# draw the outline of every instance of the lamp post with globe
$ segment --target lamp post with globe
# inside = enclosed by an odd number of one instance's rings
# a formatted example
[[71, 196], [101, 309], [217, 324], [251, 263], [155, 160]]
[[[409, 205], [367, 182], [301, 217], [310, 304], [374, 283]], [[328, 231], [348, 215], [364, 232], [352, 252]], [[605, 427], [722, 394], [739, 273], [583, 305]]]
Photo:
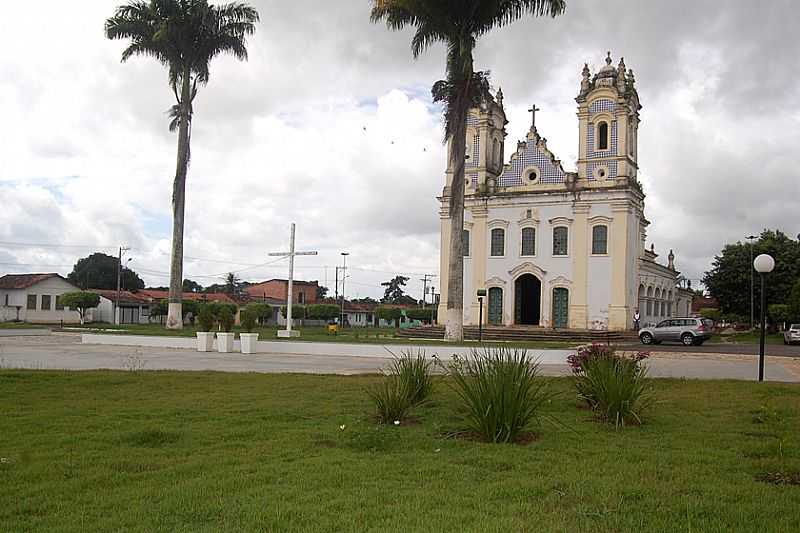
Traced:
[[764, 378], [764, 358], [765, 336], [766, 325], [765, 320], [766, 315], [765, 311], [766, 303], [766, 291], [765, 274], [772, 272], [774, 268], [775, 264], [774, 258], [767, 254], [761, 254], [757, 256], [753, 262], [754, 269], [760, 274], [761, 284], [760, 326], [761, 328], [759, 350], [759, 364], [758, 381], [761, 382]]

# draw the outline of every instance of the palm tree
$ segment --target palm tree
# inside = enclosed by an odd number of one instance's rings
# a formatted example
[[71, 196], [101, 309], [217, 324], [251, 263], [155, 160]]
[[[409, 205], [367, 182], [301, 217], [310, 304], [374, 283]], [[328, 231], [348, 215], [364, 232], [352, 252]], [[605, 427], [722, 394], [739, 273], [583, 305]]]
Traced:
[[444, 102], [445, 142], [451, 138], [449, 158], [453, 174], [449, 195], [450, 232], [445, 340], [463, 341], [463, 272], [462, 231], [464, 220], [464, 157], [466, 142], [466, 120], [469, 109], [478, 102], [488, 87], [487, 74], [473, 71], [473, 54], [478, 38], [495, 28], [511, 23], [526, 14], [534, 16], [557, 16], [565, 10], [565, 0], [374, 0], [370, 18], [374, 22], [385, 21], [390, 30], [400, 30], [408, 26], [416, 28], [411, 42], [412, 54], [416, 60], [429, 46], [442, 42], [447, 48], [446, 79], [435, 83], [432, 92], [434, 101]]
[[185, 186], [190, 154], [191, 123], [193, 116], [192, 105], [197, 93], [198, 86], [209, 82], [209, 62], [219, 54], [228, 53], [240, 60], [247, 60], [246, 37], [254, 33], [259, 16], [255, 9], [244, 3], [236, 2], [219, 6], [209, 5], [207, 0], [137, 0], [118, 7], [114, 15], [105, 22], [105, 34], [110, 39], [129, 39], [131, 44], [122, 53], [123, 62], [136, 55], [152, 57], [168, 68], [170, 86], [177, 102], [170, 110], [170, 131], [178, 130], [177, 164], [172, 193], [173, 226], [168, 317], [166, 328], [177, 329], [182, 328], [182, 286]]
[[240, 278], [233, 272], [228, 272], [225, 277], [225, 291], [232, 296], [234, 296], [238, 294], [240, 288], [241, 282]]

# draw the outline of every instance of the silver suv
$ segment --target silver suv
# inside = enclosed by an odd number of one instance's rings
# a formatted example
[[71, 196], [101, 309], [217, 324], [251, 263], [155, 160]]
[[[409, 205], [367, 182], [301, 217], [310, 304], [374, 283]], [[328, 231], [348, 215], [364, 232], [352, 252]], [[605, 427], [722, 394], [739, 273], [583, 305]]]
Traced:
[[707, 340], [711, 338], [713, 323], [710, 319], [694, 318], [671, 318], [662, 321], [653, 327], [648, 327], [644, 328], [639, 331], [639, 337], [642, 343], [647, 345], [652, 344], [659, 344], [663, 341], [671, 341], [680, 342], [686, 346], [693, 345], [700, 345]]
[[790, 345], [796, 343], [800, 343], [800, 324], [791, 324], [790, 328], [784, 332], [784, 344]]

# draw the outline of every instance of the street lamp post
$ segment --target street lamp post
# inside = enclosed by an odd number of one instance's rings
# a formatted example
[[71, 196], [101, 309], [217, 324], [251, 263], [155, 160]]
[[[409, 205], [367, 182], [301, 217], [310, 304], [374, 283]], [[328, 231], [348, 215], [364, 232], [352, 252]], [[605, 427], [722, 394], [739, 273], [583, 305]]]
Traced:
[[750, 325], [752, 330], [754, 327], [754, 288], [753, 263], [753, 240], [758, 238], [754, 235], [750, 235], [746, 237], [749, 242], [750, 262], [751, 266], [750, 273], [750, 296], [751, 318]]
[[479, 303], [479, 320], [478, 343], [482, 342], [482, 317], [483, 299], [486, 295], [487, 292], [486, 289], [477, 289], [477, 295]]
[[753, 262], [754, 269], [760, 274], [761, 282], [761, 293], [760, 322], [761, 326], [759, 350], [759, 360], [758, 381], [761, 382], [764, 378], [764, 352], [765, 344], [766, 314], [765, 310], [766, 304], [766, 278], [765, 274], [770, 273], [774, 269], [775, 263], [774, 259], [769, 254], [760, 254]]

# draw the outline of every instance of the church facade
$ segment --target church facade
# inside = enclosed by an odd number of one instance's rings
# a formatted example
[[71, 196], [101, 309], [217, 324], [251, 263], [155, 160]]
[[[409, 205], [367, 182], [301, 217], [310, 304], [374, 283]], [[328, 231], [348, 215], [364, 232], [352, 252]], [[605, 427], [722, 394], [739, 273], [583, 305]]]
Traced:
[[[565, 171], [560, 160], [550, 151], [535, 125], [535, 105], [531, 128], [506, 163], [503, 151], [506, 121], [501, 90], [494, 96], [487, 94], [479, 107], [471, 109], [467, 123], [464, 226], [461, 230], [464, 247], [464, 325], [478, 325], [479, 316], [478, 289], [485, 289], [482, 323], [492, 325], [605, 330], [632, 329], [634, 314], [638, 308], [643, 326], [670, 316], [688, 316], [692, 292], [678, 286], [681, 279], [671, 250], [666, 266], [658, 262], [654, 247], [646, 248], [645, 198], [638, 180], [638, 136], [640, 103], [632, 70], [627, 70], [622, 59], [615, 68], [609, 54], [602, 69], [593, 76], [584, 65], [577, 103], [579, 149], [576, 172]], [[440, 318], [446, 315], [450, 234], [453, 230], [449, 214], [452, 168], [448, 168], [441, 203]]]

